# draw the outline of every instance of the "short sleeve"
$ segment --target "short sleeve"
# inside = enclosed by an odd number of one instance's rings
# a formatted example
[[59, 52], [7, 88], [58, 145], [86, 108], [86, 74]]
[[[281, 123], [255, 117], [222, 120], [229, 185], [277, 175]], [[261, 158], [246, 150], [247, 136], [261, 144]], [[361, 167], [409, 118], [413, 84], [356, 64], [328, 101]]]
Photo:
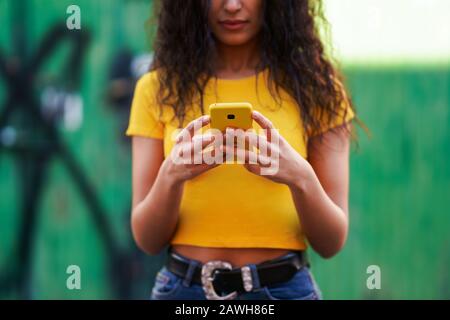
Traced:
[[140, 136], [152, 138], [163, 139], [164, 137], [164, 125], [159, 116], [159, 110], [157, 104], [156, 105], [155, 83], [151, 73], [148, 73], [140, 78], [136, 85], [132, 102], [129, 123], [126, 133], [127, 136]]
[[311, 137], [319, 135], [324, 133], [329, 130], [340, 126], [345, 124], [349, 122], [355, 118], [355, 113], [353, 109], [346, 93], [341, 84], [339, 82], [343, 91], [343, 100], [340, 106], [336, 112], [333, 117], [329, 114], [324, 114], [319, 118], [320, 125], [320, 129], [315, 130], [311, 130], [310, 134], [307, 136]]

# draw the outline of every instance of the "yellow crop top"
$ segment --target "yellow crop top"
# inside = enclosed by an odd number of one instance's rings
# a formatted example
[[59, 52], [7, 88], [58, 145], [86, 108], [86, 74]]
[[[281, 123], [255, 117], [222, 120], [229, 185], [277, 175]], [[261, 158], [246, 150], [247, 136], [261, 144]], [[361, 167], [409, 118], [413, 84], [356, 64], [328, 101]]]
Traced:
[[[178, 226], [170, 243], [208, 247], [271, 248], [306, 249], [307, 245], [289, 188], [285, 185], [273, 182], [266, 178], [250, 173], [240, 164], [223, 164], [185, 183], [184, 190], [180, 206]], [[211, 79], [205, 89], [204, 99], [205, 113], [212, 102], [251, 102], [253, 108], [269, 118], [280, 133], [300, 155], [307, 158], [307, 143], [303, 138], [303, 128], [295, 101], [284, 91], [280, 87], [281, 108], [270, 94], [267, 86], [268, 70], [257, 75], [239, 79]], [[159, 83], [156, 70], [144, 75], [137, 83], [130, 116], [129, 126], [126, 132], [127, 136], [140, 136], [164, 140], [164, 156], [168, 156], [173, 146], [172, 134], [178, 127], [178, 121], [172, 121], [173, 111], [169, 106], [163, 107], [161, 115], [156, 102]], [[190, 121], [201, 116], [200, 107], [190, 108], [183, 127]], [[331, 127], [339, 125], [354, 118], [353, 110], [347, 108], [346, 117], [333, 123]], [[254, 124], [255, 131], [259, 128]]]

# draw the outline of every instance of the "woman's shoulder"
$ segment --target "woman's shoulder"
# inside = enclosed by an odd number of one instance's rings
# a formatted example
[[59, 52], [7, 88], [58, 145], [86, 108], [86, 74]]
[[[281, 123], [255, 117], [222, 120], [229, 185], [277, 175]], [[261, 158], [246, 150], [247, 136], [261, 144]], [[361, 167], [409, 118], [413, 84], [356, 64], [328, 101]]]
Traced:
[[157, 118], [163, 122], [167, 122], [171, 118], [173, 114], [173, 110], [167, 105], [161, 105], [161, 93], [159, 89], [161, 85], [159, 79], [159, 74], [158, 70], [150, 70], [145, 73], [137, 80], [133, 101], [133, 106], [137, 109], [141, 109], [149, 112], [156, 118]]
[[135, 90], [135, 96], [139, 96], [144, 98], [148, 103], [155, 106], [159, 95], [160, 82], [158, 76], [158, 70], [150, 70], [145, 73], [137, 80]]
[[159, 83], [158, 78], [158, 71], [156, 70], [150, 70], [142, 75], [138, 80], [137, 82], [138, 86], [140, 86], [144, 87], [148, 89], [156, 88], [157, 87]]

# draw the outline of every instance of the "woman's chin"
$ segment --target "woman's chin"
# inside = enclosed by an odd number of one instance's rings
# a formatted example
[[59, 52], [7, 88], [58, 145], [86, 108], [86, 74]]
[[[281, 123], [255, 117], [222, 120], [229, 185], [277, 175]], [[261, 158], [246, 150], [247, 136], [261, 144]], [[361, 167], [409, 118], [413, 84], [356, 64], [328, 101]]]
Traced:
[[240, 34], [236, 34], [234, 35], [229, 35], [221, 37], [219, 39], [222, 44], [229, 46], [240, 46], [245, 44], [249, 42], [250, 40], [250, 38], [248, 36]]

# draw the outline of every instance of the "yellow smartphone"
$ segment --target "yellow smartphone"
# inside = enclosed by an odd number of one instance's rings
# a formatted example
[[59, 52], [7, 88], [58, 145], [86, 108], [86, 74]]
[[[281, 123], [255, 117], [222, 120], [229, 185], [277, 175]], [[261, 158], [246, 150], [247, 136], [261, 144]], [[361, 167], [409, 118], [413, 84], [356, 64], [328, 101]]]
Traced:
[[239, 128], [245, 130], [252, 128], [252, 124], [253, 120], [251, 114], [253, 108], [251, 104], [247, 102], [236, 102], [232, 103], [216, 103], [209, 105], [209, 111], [211, 120], [210, 123], [210, 127], [224, 132], [227, 127]]

